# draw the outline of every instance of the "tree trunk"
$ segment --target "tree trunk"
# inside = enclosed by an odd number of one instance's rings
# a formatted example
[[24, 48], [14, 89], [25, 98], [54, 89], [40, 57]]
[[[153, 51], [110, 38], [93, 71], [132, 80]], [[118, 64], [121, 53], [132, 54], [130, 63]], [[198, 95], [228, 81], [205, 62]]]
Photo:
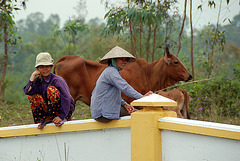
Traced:
[[192, 70], [193, 82], [195, 79], [194, 73], [194, 69], [193, 54], [193, 34], [192, 19], [192, 0], [190, 0], [190, 18], [191, 32], [191, 62]]
[[74, 33], [73, 36], [73, 46], [74, 48], [72, 54], [73, 54], [73, 56], [76, 51], [76, 39]]
[[[165, 32], [165, 36], [164, 45], [166, 46], [168, 42], [168, 22], [166, 22]], [[164, 56], [166, 54], [164, 49]]]
[[148, 37], [146, 44], [147, 48], [146, 47], [147, 54], [146, 52], [147, 56], [146, 54], [146, 59], [148, 62], [150, 50], [150, 41], [152, 29], [151, 28], [151, 24], [149, 24], [149, 28]]
[[[137, 51], [137, 43], [136, 36], [133, 34], [134, 46], [134, 52], [136, 56], [136, 58], [138, 58]], [[135, 31], [133, 33], [137, 33]], [[134, 28], [133, 27], [133, 29], [134, 29]]]
[[134, 42], [133, 38], [133, 34], [132, 29], [131, 20], [129, 20], [130, 34], [131, 42], [131, 46], [133, 57], [134, 55], [137, 59], [137, 57], [134, 51], [134, 43], [132, 42]]
[[139, 47], [140, 53], [140, 58], [142, 58], [142, 47], [141, 49], [142, 41], [142, 24], [140, 24], [140, 30], [139, 35], [140, 33], [140, 39], [139, 37], [140, 41], [140, 49]]
[[158, 25], [156, 24], [154, 28], [154, 33], [153, 44], [152, 57], [152, 63], [154, 61], [155, 51], [156, 37], [156, 33]]
[[180, 52], [181, 46], [181, 38], [184, 27], [186, 16], [186, 12], [187, 0], [185, 0], [184, 13], [183, 21], [182, 22], [182, 26], [179, 34], [178, 43], [178, 48], [176, 54], [177, 58], [179, 53]]
[[213, 66], [213, 55], [216, 42], [216, 37], [218, 30], [220, 16], [222, 4], [222, 0], [220, 2], [220, 6], [218, 16], [217, 24], [216, 29], [214, 35], [214, 39], [212, 45], [212, 49], [210, 55], [209, 69], [208, 78], [210, 78], [211, 72], [212, 74]]
[[8, 53], [7, 55], [8, 51], [7, 45], [8, 43], [7, 38], [8, 36], [6, 22], [4, 26], [3, 24], [4, 28], [4, 64], [2, 74], [0, 85], [0, 101], [4, 100], [3, 99], [4, 93], [4, 84], [5, 78], [7, 67]]

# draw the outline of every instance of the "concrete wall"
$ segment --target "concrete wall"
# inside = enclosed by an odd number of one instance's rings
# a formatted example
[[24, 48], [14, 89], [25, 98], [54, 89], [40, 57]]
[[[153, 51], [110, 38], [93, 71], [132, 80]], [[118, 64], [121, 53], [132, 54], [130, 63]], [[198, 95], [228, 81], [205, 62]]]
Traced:
[[[177, 131], [167, 130], [161, 130], [162, 144], [162, 160], [165, 161], [240, 161], [240, 126], [229, 125], [223, 124], [200, 121], [189, 120], [174, 118], [168, 118], [167, 117], [159, 120], [164, 123], [170, 123], [168, 126], [168, 129], [174, 129]], [[232, 136], [228, 135], [229, 138], [225, 137], [221, 132], [230, 133], [232, 134]], [[176, 126], [180, 124], [182, 128], [177, 129]], [[171, 122], [175, 124], [175, 128], [171, 126]], [[220, 134], [218, 136], [212, 136]], [[197, 131], [199, 128], [200, 132]], [[162, 127], [159, 125], [160, 129]], [[196, 130], [193, 129], [196, 127]]]
[[[52, 133], [33, 135], [23, 135], [15, 137], [4, 137], [0, 138], [0, 161], [112, 161], [110, 160], [119, 161], [131, 161], [131, 140], [130, 127], [110, 128], [106, 127], [102, 129], [85, 130], [81, 131], [64, 132]], [[85, 120], [83, 121], [71, 121], [66, 123], [63, 127], [69, 126], [71, 125], [80, 126], [87, 123], [90, 128], [99, 124], [92, 120]], [[36, 125], [29, 125], [27, 126], [19, 126], [4, 128], [0, 128], [0, 135], [5, 131], [21, 129], [24, 131], [30, 128], [36, 129]], [[47, 131], [47, 128], [57, 128], [52, 124], [45, 127]], [[99, 129], [102, 125], [99, 125]]]
[[240, 161], [240, 126], [222, 124], [200, 121], [175, 118], [176, 112], [154, 109], [155, 110], [147, 109], [148, 110], [134, 112], [131, 117], [124, 117], [120, 120], [115, 120], [108, 123], [100, 123], [91, 119], [87, 120], [68, 121], [62, 127], [55, 127], [54, 124], [49, 124], [41, 130], [37, 130], [37, 124], [18, 126], [0, 128], [0, 161], [92, 161], [169, 161]]
[[161, 134], [162, 134], [162, 155], [163, 153], [162, 160], [165, 161], [240, 161], [240, 154], [239, 156], [240, 148], [240, 141], [208, 136], [179, 132], [166, 130], [163, 130]]

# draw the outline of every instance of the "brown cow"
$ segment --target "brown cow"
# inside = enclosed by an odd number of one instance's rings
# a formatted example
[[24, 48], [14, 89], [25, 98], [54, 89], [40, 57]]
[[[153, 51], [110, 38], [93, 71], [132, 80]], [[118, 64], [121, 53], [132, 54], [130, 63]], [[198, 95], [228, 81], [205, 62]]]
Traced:
[[[122, 71], [120, 72], [122, 76], [134, 89], [143, 94], [151, 90], [154, 91], [165, 88], [170, 85], [172, 85], [180, 81], [189, 81], [192, 77], [176, 56], [169, 52], [168, 48], [166, 48], [167, 55], [156, 61], [151, 63], [149, 63], [145, 60], [141, 58], [132, 63], [128, 63]], [[54, 67], [54, 72], [58, 75], [62, 76], [66, 81], [69, 86], [71, 95], [72, 95], [75, 101], [80, 100], [84, 102], [85, 104], [90, 105], [91, 94], [95, 86], [96, 81], [102, 72], [107, 66], [94, 61], [84, 59], [80, 57], [76, 56], [71, 56], [67, 55], [60, 58], [56, 63]], [[127, 102], [130, 103], [133, 99], [123, 95], [123, 99]]]
[[175, 107], [162, 107], [165, 109], [175, 111], [177, 113], [177, 117], [182, 118], [190, 119], [188, 107], [189, 97], [189, 95], [185, 89], [177, 88], [179, 89], [174, 89], [170, 91], [161, 91], [161, 90], [156, 93], [158, 94], [173, 100], [177, 102], [177, 106]]

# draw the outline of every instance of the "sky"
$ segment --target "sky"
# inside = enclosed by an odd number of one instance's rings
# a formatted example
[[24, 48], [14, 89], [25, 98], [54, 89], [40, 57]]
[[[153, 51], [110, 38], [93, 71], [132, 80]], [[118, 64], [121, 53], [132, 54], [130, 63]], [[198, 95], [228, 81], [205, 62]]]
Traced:
[[[80, 0], [28, 0], [26, 4], [27, 7], [26, 10], [22, 10], [18, 11], [15, 15], [15, 20], [17, 21], [21, 19], [26, 19], [31, 13], [40, 12], [44, 14], [44, 18], [46, 19], [52, 14], [59, 14], [61, 21], [61, 25], [76, 13], [76, 11], [74, 8]], [[221, 0], [215, 0], [216, 5], [217, 5], [215, 9], [210, 9], [207, 4], [208, 4], [208, 0], [193, 0], [193, 28], [200, 28], [208, 24], [209, 22], [215, 24], [217, 23], [217, 18], [219, 10], [219, 5]], [[226, 5], [226, 0], [222, 0], [222, 7], [221, 11], [220, 20], [221, 24], [224, 25], [229, 24], [228, 20], [223, 23], [224, 19], [228, 19], [232, 20], [235, 15], [239, 14], [240, 10], [240, 0], [230, 0], [230, 4]], [[107, 11], [106, 11], [103, 3], [100, 2], [103, 0], [86, 0], [86, 6], [87, 12], [86, 21], [97, 17], [104, 20], [104, 16]], [[180, 14], [183, 15], [184, 0], [179, 0], [179, 6], [178, 4]], [[201, 11], [196, 7], [203, 4], [203, 11]], [[189, 0], [188, 1], [187, 14], [189, 18]], [[111, 3], [112, 3], [118, 0], [112, 0]]]
[[[21, 19], [26, 19], [29, 14], [33, 13], [40, 12], [44, 14], [44, 18], [46, 19], [52, 14], [58, 14], [61, 20], [61, 24], [62, 24], [75, 14], [76, 16], [76, 10], [73, 8], [77, 6], [79, 0], [28, 0], [26, 4], [27, 8], [25, 10], [23, 9], [19, 11], [15, 14], [15, 20], [17, 21]], [[86, 5], [88, 14], [87, 15], [86, 19], [87, 21], [93, 18], [99, 17], [99, 18], [103, 19], [105, 14], [105, 9], [103, 4], [101, 4], [101, 0], [86, 0]]]

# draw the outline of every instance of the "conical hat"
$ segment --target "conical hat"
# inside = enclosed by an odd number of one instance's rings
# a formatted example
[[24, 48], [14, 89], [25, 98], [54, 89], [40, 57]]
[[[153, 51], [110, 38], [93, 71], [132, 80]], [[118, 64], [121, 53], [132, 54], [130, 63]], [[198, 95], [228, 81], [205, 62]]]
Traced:
[[105, 64], [107, 64], [109, 59], [114, 58], [129, 58], [129, 62], [135, 61], [137, 59], [134, 56], [125, 50], [118, 46], [117, 46], [113, 48], [100, 60], [100, 63]]

